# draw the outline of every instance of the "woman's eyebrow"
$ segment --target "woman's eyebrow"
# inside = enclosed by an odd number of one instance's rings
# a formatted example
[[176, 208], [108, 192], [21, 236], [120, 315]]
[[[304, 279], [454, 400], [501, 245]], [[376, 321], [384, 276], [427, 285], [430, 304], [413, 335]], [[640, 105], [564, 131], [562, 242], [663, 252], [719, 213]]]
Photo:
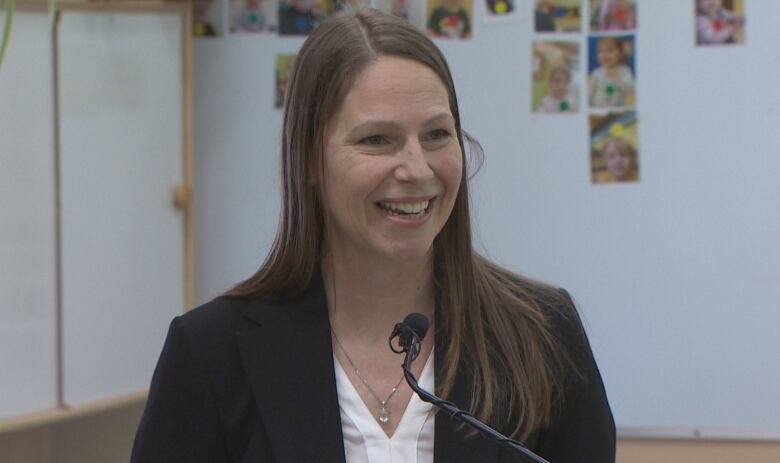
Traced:
[[397, 130], [401, 129], [401, 125], [396, 122], [376, 119], [374, 120], [370, 120], [360, 123], [349, 130], [348, 133], [349, 136], [355, 136], [360, 134], [365, 131], [370, 130]]
[[448, 112], [441, 112], [429, 118], [423, 125], [429, 125], [444, 121], [449, 122], [454, 122], [454, 117]]
[[[364, 132], [373, 130], [390, 131], [397, 131], [403, 129], [402, 125], [397, 122], [393, 121], [378, 119], [373, 119], [362, 122], [348, 130], [348, 136], [358, 136]], [[425, 121], [422, 125], [427, 126], [442, 122], [450, 122], [455, 120], [449, 112], [442, 112], [432, 116]]]

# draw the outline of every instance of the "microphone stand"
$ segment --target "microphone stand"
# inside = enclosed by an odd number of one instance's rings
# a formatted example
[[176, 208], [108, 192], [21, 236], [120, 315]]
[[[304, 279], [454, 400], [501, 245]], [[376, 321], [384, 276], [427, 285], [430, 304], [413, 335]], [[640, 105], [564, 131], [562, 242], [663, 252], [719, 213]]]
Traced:
[[460, 420], [494, 441], [498, 442], [518, 455], [527, 463], [550, 463], [530, 450], [521, 443], [505, 436], [475, 418], [465, 411], [458, 408], [454, 403], [446, 401], [421, 388], [411, 369], [411, 363], [416, 359], [420, 352], [420, 337], [414, 332], [408, 347], [402, 346], [405, 353], [403, 368], [406, 381], [414, 392], [425, 402], [430, 403], [444, 411], [452, 417]]

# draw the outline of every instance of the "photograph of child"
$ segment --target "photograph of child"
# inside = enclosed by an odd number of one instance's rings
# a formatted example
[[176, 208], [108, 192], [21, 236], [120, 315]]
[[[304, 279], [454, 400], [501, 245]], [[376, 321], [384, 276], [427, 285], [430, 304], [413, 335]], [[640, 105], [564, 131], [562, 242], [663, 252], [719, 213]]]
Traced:
[[579, 47], [578, 42], [548, 41], [538, 41], [533, 43], [532, 89], [532, 111], [538, 113], [578, 113], [578, 105]]
[[280, 108], [283, 106], [289, 79], [296, 55], [294, 54], [277, 54], [275, 66], [275, 107]]
[[409, 19], [411, 11], [410, 10], [410, 0], [377, 0], [375, 3], [376, 8], [381, 11], [394, 14], [395, 15], [402, 18]]
[[636, 9], [635, 0], [591, 0], [591, 30], [596, 32], [611, 31], [626, 31], [635, 30], [637, 26]]
[[370, 0], [339, 0], [335, 3], [337, 11], [343, 10], [354, 11], [358, 10], [362, 8], [372, 7]]
[[428, 6], [428, 10], [427, 31], [429, 36], [436, 38], [459, 39], [466, 39], [471, 37], [471, 19], [473, 16], [473, 0], [430, 0]]
[[484, 0], [484, 4], [486, 13], [486, 19], [501, 18], [513, 16], [516, 9], [515, 0]]
[[720, 45], [745, 43], [744, 27], [745, 21], [743, 0], [696, 0], [696, 29], [697, 45]]
[[618, 108], [635, 106], [635, 70], [634, 53], [635, 43], [633, 34], [625, 36], [590, 36], [589, 41], [589, 80], [588, 85], [589, 105], [594, 108]]
[[214, 0], [193, 0], [193, 37], [213, 37], [217, 35], [213, 24], [216, 17], [218, 17], [218, 9], [215, 5]]
[[592, 114], [590, 118], [591, 138], [591, 169], [592, 183], [601, 184], [608, 183], [639, 182], [638, 133], [637, 127], [636, 112], [630, 111], [617, 113], [599, 114]]
[[280, 0], [279, 7], [279, 35], [307, 35], [329, 15], [335, 11], [335, 4], [333, 0]]
[[426, 30], [426, 21], [427, 17], [426, 2], [422, 0], [374, 0], [373, 6], [381, 11], [391, 13], [406, 19], [417, 28], [422, 31]]
[[277, 16], [278, 6], [276, 0], [230, 0], [230, 31], [233, 33], [250, 33], [275, 32], [277, 27]]
[[581, 29], [581, 0], [537, 0], [535, 8], [535, 32], [579, 32]]

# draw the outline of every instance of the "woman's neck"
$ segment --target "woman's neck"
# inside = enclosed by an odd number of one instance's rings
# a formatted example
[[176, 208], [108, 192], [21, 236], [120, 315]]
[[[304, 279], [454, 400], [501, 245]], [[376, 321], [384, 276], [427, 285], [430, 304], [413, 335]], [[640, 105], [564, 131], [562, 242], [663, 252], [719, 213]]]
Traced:
[[380, 263], [369, 263], [364, 260], [342, 258], [327, 253], [323, 260], [322, 272], [327, 296], [329, 315], [332, 328], [343, 341], [349, 338], [349, 343], [369, 346], [381, 339], [383, 344], [393, 327], [409, 313], [419, 312], [433, 320], [435, 301], [432, 273], [432, 265], [429, 258], [422, 259], [418, 262], [404, 263], [396, 261]]

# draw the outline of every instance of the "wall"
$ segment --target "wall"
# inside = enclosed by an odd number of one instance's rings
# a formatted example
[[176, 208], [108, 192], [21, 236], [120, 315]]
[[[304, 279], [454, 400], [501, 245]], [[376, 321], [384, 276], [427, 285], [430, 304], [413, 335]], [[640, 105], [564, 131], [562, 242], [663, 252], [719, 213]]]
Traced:
[[106, 412], [48, 426], [43, 426], [0, 435], [0, 461], [4, 463], [124, 463], [128, 461], [135, 431], [143, 409], [143, 404], [137, 404]]
[[[0, 460], [4, 463], [126, 463], [129, 458], [132, 440], [144, 406], [139, 404], [69, 422], [0, 435]], [[617, 463], [656, 463], [660, 461], [667, 463], [729, 463], [736, 461], [743, 463], [777, 463], [780, 459], [780, 443], [722, 442], [673, 441], [657, 440], [626, 440], [619, 441]]]

